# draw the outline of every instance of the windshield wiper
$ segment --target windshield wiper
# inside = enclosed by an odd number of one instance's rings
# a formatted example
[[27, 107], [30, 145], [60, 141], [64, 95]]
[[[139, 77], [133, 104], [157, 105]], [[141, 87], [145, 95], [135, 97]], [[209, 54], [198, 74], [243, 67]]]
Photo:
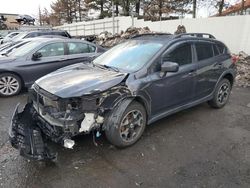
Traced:
[[4, 56], [8, 57], [7, 53], [4, 53], [0, 55]]
[[111, 66], [99, 64], [94, 64], [96, 63], [91, 62], [93, 66], [96, 66], [103, 69], [110, 69], [116, 72], [120, 72], [120, 70], [118, 68]]
[[93, 63], [94, 62], [91, 62], [94, 67], [96, 67], [94, 66], [98, 67], [102, 69], [106, 69], [107, 68], [102, 65]]
[[116, 72], [120, 72], [118, 68], [113, 66], [103, 65], [105, 68], [110, 69], [111, 69]]

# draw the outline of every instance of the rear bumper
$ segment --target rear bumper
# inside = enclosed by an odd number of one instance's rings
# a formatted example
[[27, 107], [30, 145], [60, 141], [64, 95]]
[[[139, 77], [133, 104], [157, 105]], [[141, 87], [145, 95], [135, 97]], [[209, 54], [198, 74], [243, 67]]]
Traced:
[[55, 160], [57, 154], [52, 152], [51, 151], [49, 144], [49, 142], [41, 130], [36, 124], [32, 117], [32, 113], [30, 113], [31, 108], [30, 104], [26, 105], [24, 111], [20, 113], [18, 113], [19, 103], [16, 107], [12, 117], [11, 124], [9, 128], [9, 137], [11, 145], [15, 148], [19, 150], [21, 156], [25, 157], [29, 159], [37, 160], [42, 161], [51, 160]]

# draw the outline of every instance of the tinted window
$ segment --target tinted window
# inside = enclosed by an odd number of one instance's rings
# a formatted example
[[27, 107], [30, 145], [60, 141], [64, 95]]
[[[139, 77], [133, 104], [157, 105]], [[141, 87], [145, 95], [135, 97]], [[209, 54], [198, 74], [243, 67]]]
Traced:
[[182, 45], [178, 47], [167, 55], [168, 56], [164, 57], [164, 61], [169, 61], [178, 63], [179, 65], [183, 65], [192, 63], [192, 56], [191, 45], [189, 44], [185, 44], [183, 45]]
[[20, 33], [12, 33], [8, 36], [11, 38], [12, 38], [18, 34]]
[[38, 52], [42, 54], [42, 57], [46, 57], [57, 56], [64, 55], [64, 44], [62, 43], [52, 43], [54, 44], [50, 44], [45, 46], [36, 52]]
[[225, 46], [222, 44], [217, 44], [220, 54], [226, 53], [225, 52]]
[[50, 35], [50, 32], [44, 32], [42, 33], [38, 33], [38, 36], [41, 36]]
[[95, 52], [96, 49], [97, 48], [91, 45], [88, 45], [89, 51], [90, 52], [92, 53]]
[[54, 35], [58, 35], [66, 37], [69, 37], [64, 33], [66, 32], [55, 32], [51, 34]]
[[38, 33], [29, 33], [28, 35], [23, 38], [32, 38], [38, 36]]
[[213, 45], [214, 55], [216, 56], [220, 54], [218, 49], [216, 45], [214, 43]]
[[197, 43], [196, 45], [196, 49], [198, 61], [204, 60], [209, 58], [213, 57], [213, 49], [211, 44], [207, 43]]
[[95, 51], [95, 47], [94, 50], [92, 47], [91, 49], [89, 45], [85, 43], [75, 42], [70, 42], [72, 43], [68, 43], [69, 53], [70, 55], [73, 54], [89, 53]]

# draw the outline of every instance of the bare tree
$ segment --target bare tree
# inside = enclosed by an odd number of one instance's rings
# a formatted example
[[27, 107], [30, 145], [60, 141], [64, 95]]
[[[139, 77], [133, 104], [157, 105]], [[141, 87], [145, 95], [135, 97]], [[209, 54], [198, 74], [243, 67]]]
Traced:
[[220, 0], [218, 3], [218, 5], [217, 5], [219, 9], [219, 16], [223, 15], [222, 14], [223, 9], [225, 4], [225, 1], [224, 0]]
[[243, 15], [244, 11], [245, 4], [245, 0], [242, 0], [241, 5], [241, 9], [240, 14]]
[[193, 18], [196, 18], [196, 13], [197, 9], [196, 11], [197, 7], [197, 0], [193, 0], [193, 9], [192, 14]]
[[146, 0], [144, 4], [144, 11], [146, 19], [148, 18], [152, 20], [157, 20], [161, 19], [163, 15], [168, 15], [172, 13], [186, 13], [190, 11], [188, 7], [189, 4], [194, 0]]

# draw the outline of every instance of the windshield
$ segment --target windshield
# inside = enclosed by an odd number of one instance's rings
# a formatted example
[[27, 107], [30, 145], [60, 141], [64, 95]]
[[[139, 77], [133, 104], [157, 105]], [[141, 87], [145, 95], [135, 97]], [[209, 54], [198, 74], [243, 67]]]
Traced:
[[29, 41], [22, 42], [20, 41], [18, 42], [16, 42], [16, 44], [5, 49], [0, 52], [2, 54], [6, 55], [6, 56], [10, 53], [15, 51], [13, 50], [15, 50], [28, 43]]
[[153, 41], [139, 41], [134, 40], [126, 42], [125, 42], [114, 47], [109, 50], [98, 57], [93, 61], [94, 65], [101, 65], [110, 67], [114, 67], [120, 70], [124, 70], [126, 72], [134, 72], [140, 69], [158, 52], [163, 45], [161, 42]]
[[8, 56], [16, 57], [20, 57], [25, 55], [31, 51], [32, 51], [41, 44], [41, 41], [31, 41], [33, 42], [29, 42], [17, 49], [8, 54]]

